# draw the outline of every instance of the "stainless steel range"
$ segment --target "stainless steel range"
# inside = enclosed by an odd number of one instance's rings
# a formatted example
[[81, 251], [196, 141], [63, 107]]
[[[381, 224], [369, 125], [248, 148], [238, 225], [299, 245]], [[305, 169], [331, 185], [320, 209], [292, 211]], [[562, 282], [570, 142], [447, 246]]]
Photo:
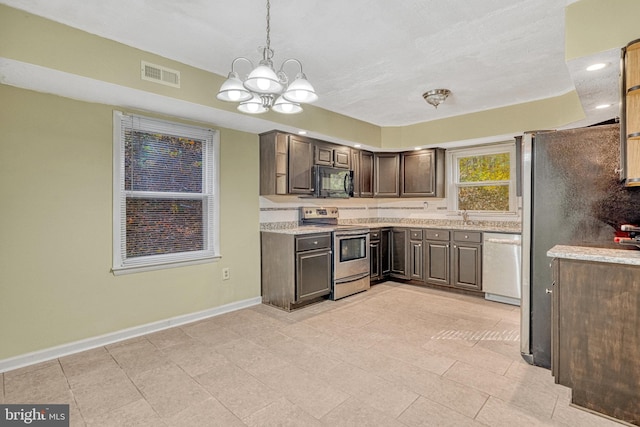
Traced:
[[337, 207], [321, 208], [315, 208], [305, 207], [301, 208], [300, 221], [301, 225], [312, 225], [320, 227], [329, 227], [333, 229], [333, 283], [331, 295], [331, 299], [336, 300], [370, 288], [369, 230], [369, 228], [355, 225], [338, 225], [339, 216]]

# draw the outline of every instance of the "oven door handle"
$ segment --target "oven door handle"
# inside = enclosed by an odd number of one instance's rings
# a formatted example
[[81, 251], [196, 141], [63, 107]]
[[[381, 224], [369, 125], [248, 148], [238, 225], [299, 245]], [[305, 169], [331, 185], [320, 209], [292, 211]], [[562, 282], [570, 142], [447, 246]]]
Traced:
[[350, 282], [362, 279], [363, 278], [370, 276], [370, 275], [369, 271], [364, 273], [352, 276], [345, 278], [334, 280], [334, 284], [338, 284]]

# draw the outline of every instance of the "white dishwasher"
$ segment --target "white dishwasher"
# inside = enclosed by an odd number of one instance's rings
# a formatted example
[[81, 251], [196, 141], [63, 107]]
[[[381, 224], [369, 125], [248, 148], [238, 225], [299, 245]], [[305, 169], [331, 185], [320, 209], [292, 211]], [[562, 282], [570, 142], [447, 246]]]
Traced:
[[484, 233], [483, 244], [482, 286], [485, 293], [485, 299], [519, 306], [521, 297], [521, 234]]

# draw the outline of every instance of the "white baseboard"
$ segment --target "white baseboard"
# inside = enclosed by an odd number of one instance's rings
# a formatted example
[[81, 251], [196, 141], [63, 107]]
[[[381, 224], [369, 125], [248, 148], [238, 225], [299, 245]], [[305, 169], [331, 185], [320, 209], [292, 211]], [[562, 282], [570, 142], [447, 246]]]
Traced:
[[260, 304], [262, 297], [255, 297], [202, 311], [179, 316], [114, 332], [37, 351], [5, 359], [0, 360], [0, 373], [43, 362], [76, 353], [84, 351], [155, 332], [223, 314]]

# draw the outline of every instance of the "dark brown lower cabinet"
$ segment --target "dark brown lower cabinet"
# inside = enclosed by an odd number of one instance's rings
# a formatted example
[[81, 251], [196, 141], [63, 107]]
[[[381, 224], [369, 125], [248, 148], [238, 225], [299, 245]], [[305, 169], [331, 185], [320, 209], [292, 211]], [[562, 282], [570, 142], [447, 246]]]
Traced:
[[403, 228], [393, 228], [391, 231], [390, 253], [391, 269], [391, 276], [402, 279], [409, 279], [408, 272], [408, 266], [407, 249], [408, 243], [407, 234], [408, 230]]
[[261, 245], [262, 259], [261, 266], [262, 302], [287, 310], [291, 310], [311, 301], [327, 295], [331, 292], [332, 276], [332, 238], [331, 233], [319, 233], [296, 235], [262, 231], [261, 236]]
[[410, 229], [409, 232], [409, 243], [408, 247], [409, 251], [409, 258], [408, 262], [409, 266], [409, 277], [411, 280], [422, 281], [424, 277], [423, 264], [424, 259], [423, 250], [422, 230]]
[[381, 259], [380, 248], [380, 229], [371, 229], [370, 232], [369, 254], [370, 258], [370, 280], [375, 281], [380, 280], [382, 276], [381, 272], [380, 257]]
[[429, 229], [424, 231], [424, 279], [426, 283], [446, 286], [450, 286], [450, 232], [446, 230], [435, 230]]
[[640, 266], [565, 259], [555, 259], [553, 263], [554, 287], [550, 286], [552, 302], [552, 372], [556, 383], [572, 388], [572, 402], [576, 405], [640, 426], [640, 364], [638, 360], [640, 352]]
[[453, 286], [465, 289], [480, 291], [482, 290], [482, 233], [478, 232], [458, 231], [453, 231], [452, 248], [453, 253], [452, 260]]
[[370, 279], [373, 281], [380, 281], [385, 279], [389, 276], [391, 271], [390, 254], [390, 247], [389, 249], [391, 229], [389, 228], [384, 228], [380, 229], [371, 229], [370, 234]]

